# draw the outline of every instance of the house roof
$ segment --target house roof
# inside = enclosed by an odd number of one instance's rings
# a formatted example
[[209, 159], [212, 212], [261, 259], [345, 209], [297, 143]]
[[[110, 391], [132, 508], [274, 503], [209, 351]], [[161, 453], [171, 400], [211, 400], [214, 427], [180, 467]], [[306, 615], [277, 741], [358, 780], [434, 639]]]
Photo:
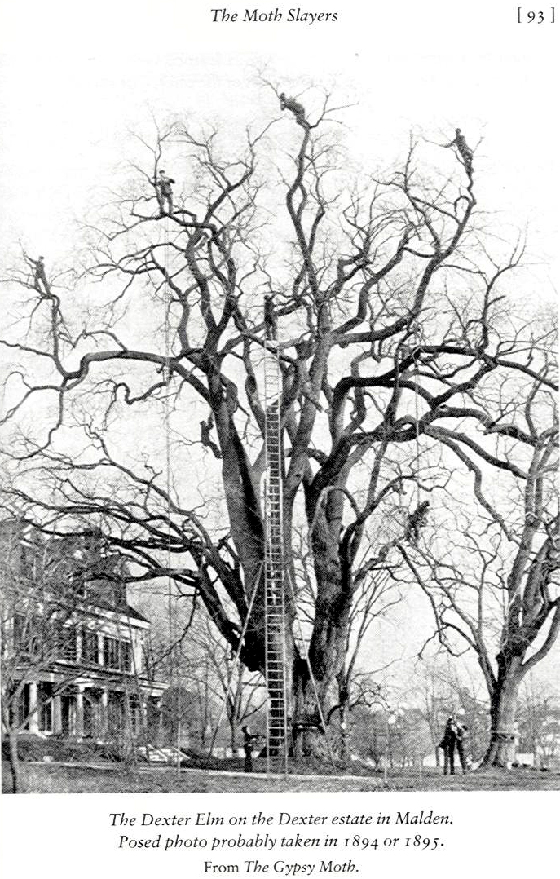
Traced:
[[145, 623], [150, 623], [150, 620], [130, 605], [122, 602], [115, 604], [115, 603], [96, 596], [94, 600], [87, 603], [92, 611], [98, 609], [120, 614]]

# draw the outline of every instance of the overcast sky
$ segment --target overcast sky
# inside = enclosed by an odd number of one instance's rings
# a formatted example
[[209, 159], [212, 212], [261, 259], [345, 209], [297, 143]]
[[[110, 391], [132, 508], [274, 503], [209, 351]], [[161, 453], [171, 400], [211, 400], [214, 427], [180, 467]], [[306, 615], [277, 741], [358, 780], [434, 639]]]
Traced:
[[[487, 208], [504, 212], [503, 218], [521, 228], [529, 222], [533, 257], [552, 266], [538, 271], [540, 295], [550, 296], [558, 227], [555, 182], [558, 175], [558, 148], [551, 90], [555, 71], [549, 31], [536, 33], [512, 26], [509, 3], [469, 3], [462, 18], [446, 4], [431, 3], [431, 21], [425, 4], [414, 5], [406, 14], [371, 9], [364, 4], [345, 3], [338, 24], [211, 24], [208, 2], [97, 2], [95, 15], [78, 14], [79, 4], [56, 0], [47, 4], [24, 2], [3, 4], [0, 110], [3, 130], [0, 172], [0, 193], [3, 205], [1, 233], [4, 244], [21, 235], [33, 250], [43, 252], [52, 264], [63, 256], [71, 239], [71, 219], [80, 217], [96, 189], [111, 182], [114, 168], [130, 149], [126, 130], [147, 124], [151, 113], [163, 119], [168, 112], [225, 122], [235, 114], [243, 124], [265, 112], [277, 112], [272, 99], [257, 90], [251, 79], [256, 66], [268, 65], [271, 77], [292, 86], [313, 79], [334, 89], [341, 100], [358, 104], [344, 114], [354, 151], [369, 166], [404, 151], [409, 129], [451, 134], [458, 124], [473, 142], [482, 137], [477, 163], [479, 188]], [[388, 17], [394, 15], [392, 31], [387, 30]]]

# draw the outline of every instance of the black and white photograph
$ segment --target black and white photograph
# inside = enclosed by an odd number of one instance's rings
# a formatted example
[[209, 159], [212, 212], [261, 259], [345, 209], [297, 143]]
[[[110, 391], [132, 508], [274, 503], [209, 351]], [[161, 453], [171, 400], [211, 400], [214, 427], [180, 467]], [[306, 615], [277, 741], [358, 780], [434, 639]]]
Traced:
[[[2, 841], [2, 856], [13, 870], [27, 802], [32, 823], [67, 821], [88, 813], [93, 825], [71, 834], [73, 850], [91, 849], [84, 875], [131, 868], [143, 875], [181, 863], [196, 877], [231, 872], [294, 876], [391, 868], [445, 873], [492, 816], [524, 803], [536, 828], [543, 801], [549, 822], [560, 790], [560, 550], [557, 468], [558, 161], [555, 83], [558, 79], [556, 7], [404, 5], [390, 9], [363, 5], [255, 8], [194, 3], [4, 3], [0, 47], [0, 521], [2, 808], [17, 836]], [[60, 858], [37, 845], [28, 875]], [[453, 809], [464, 810], [463, 831], [455, 837]], [[528, 841], [517, 855], [535, 863]]]

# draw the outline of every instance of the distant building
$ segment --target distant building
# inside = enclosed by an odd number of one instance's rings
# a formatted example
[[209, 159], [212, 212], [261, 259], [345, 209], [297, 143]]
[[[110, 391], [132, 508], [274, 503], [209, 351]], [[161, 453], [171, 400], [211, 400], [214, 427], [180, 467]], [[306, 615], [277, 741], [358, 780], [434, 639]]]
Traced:
[[9, 700], [12, 726], [23, 732], [81, 740], [104, 741], [147, 741], [156, 738], [161, 697], [167, 685], [149, 678], [144, 647], [151, 628], [151, 622], [127, 602], [126, 566], [121, 556], [110, 552], [100, 532], [78, 537], [45, 538], [38, 532], [11, 521], [0, 528], [0, 588], [3, 600], [2, 643], [3, 696]]

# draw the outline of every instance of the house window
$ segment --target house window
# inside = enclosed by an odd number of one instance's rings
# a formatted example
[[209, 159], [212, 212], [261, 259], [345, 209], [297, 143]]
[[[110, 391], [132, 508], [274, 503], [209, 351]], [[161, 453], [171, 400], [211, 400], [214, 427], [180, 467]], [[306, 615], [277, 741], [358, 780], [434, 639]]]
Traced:
[[105, 667], [116, 669], [119, 669], [119, 641], [117, 639], [106, 636], [104, 638], [104, 663]]
[[39, 616], [30, 614], [25, 615], [16, 613], [14, 620], [14, 644], [15, 648], [21, 655], [26, 657], [31, 656], [35, 658], [40, 656], [44, 651], [45, 645], [44, 625]]
[[16, 717], [16, 721], [20, 729], [29, 729], [30, 694], [30, 684], [25, 684], [22, 691], [15, 711]]
[[131, 643], [126, 641], [121, 641], [121, 670], [123, 671], [130, 672], [132, 669], [132, 658]]
[[38, 730], [41, 732], [52, 732], [52, 683], [42, 682], [37, 685], [37, 702], [38, 708], [37, 712]]
[[59, 634], [59, 658], [71, 662], [76, 662], [77, 658], [77, 633], [75, 627], [61, 627]]
[[29, 653], [29, 649], [27, 641], [26, 622], [24, 617], [22, 614], [16, 613], [14, 617], [13, 629], [14, 633], [14, 642], [15, 648], [25, 654]]
[[78, 598], [85, 598], [87, 593], [84, 575], [82, 571], [73, 571], [71, 574], [71, 596]]
[[37, 551], [35, 547], [27, 544], [21, 544], [21, 566], [20, 568], [22, 577], [28, 581], [32, 581], [35, 579], [37, 571]]
[[83, 631], [82, 642], [82, 656], [83, 662], [93, 664], [98, 664], [99, 660], [98, 639], [97, 633], [91, 630], [86, 629]]
[[110, 692], [108, 698], [108, 731], [110, 735], [118, 736], [122, 735], [125, 724], [125, 713], [124, 694], [117, 692]]

